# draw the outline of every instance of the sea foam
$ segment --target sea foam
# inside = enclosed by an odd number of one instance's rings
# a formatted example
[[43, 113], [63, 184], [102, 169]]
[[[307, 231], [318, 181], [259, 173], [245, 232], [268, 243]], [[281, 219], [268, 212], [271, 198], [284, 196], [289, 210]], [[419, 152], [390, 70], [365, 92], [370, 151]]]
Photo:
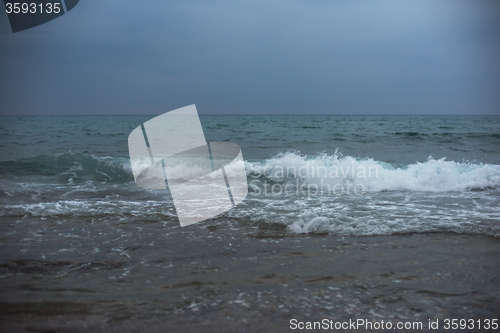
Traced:
[[350, 156], [320, 154], [313, 156], [306, 156], [290, 152], [281, 154], [269, 159], [258, 162], [247, 162], [246, 167], [249, 180], [271, 181], [276, 183], [295, 184], [298, 178], [302, 184], [314, 184], [322, 188], [327, 186], [344, 185], [348, 182], [354, 186], [358, 185], [363, 187], [365, 191], [463, 191], [492, 188], [500, 186], [500, 165], [465, 162], [448, 161], [444, 158], [435, 160], [431, 156], [426, 162], [417, 162], [407, 165], [396, 165], [372, 159], [361, 159]]

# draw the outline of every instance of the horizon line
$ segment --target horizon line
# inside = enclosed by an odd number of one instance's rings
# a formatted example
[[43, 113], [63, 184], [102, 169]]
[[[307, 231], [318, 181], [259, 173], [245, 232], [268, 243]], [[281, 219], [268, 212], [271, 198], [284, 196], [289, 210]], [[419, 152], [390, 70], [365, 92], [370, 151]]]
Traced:
[[[246, 113], [238, 114], [218, 113], [214, 113], [202, 114], [198, 113], [199, 116], [500, 116], [500, 114], [401, 114], [397, 113], [391, 114], [347, 114], [341, 113], [336, 114], [318, 113], [310, 113], [306, 114], [298, 113], [262, 113], [252, 114]], [[150, 114], [22, 114], [18, 115], [14, 114], [0, 114], [0, 116], [10, 117], [11, 116], [25, 116], [29, 117], [36, 116], [102, 116], [157, 116], [165, 113], [152, 113]]]

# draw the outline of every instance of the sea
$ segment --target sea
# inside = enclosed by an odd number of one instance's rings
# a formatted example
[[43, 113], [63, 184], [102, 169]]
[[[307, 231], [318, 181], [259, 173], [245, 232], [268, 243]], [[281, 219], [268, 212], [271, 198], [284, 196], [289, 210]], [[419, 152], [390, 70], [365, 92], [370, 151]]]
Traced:
[[[0, 303], [11, 304], [60, 304], [97, 308], [114, 318], [141, 318], [151, 316], [174, 316], [184, 318], [207, 318], [221, 314], [229, 318], [239, 317], [231, 311], [269, 311], [281, 316], [299, 313], [305, 317], [331, 313], [340, 303], [336, 302], [366, 291], [375, 278], [349, 283], [356, 268], [344, 265], [341, 272], [327, 273], [330, 258], [350, 244], [394, 244], [411, 236], [425, 243], [426, 237], [481, 237], [495, 241], [500, 238], [500, 116], [304, 115], [201, 115], [200, 119], [207, 142], [232, 142], [241, 148], [247, 174], [248, 194], [244, 201], [229, 211], [200, 223], [181, 228], [169, 190], [142, 190], [134, 181], [127, 146], [128, 134], [155, 115], [119, 116], [1, 116], [0, 126]], [[427, 282], [399, 293], [413, 293], [416, 302], [430, 302], [421, 291], [429, 290]], [[322, 267], [316, 281], [329, 285], [306, 284], [316, 276], [312, 265], [307, 272], [300, 264], [320, 259]], [[341, 307], [370, 315], [374, 303], [352, 302]], [[318, 299], [300, 300], [314, 292]], [[295, 292], [286, 294], [287, 286]]]

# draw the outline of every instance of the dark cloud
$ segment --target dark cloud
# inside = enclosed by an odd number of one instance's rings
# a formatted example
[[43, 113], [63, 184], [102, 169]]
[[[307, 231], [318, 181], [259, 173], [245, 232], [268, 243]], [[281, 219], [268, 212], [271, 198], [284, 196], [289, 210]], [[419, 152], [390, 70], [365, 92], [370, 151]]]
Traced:
[[156, 114], [195, 103], [200, 113], [294, 113], [389, 114], [500, 114], [500, 3], [493, 1], [293, 1], [172, 1], [84, 0], [67, 15], [43, 25], [20, 33], [12, 34], [5, 14], [0, 15], [0, 114]]

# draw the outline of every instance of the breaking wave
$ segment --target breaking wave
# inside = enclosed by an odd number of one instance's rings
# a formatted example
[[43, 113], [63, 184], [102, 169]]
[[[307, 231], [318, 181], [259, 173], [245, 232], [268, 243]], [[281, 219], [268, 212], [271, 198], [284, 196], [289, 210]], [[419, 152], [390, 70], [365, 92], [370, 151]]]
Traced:
[[295, 185], [312, 185], [317, 186], [321, 189], [349, 183], [353, 185], [362, 185], [365, 191], [431, 191], [435, 192], [448, 191], [467, 191], [500, 187], [500, 165], [449, 161], [444, 158], [435, 160], [431, 157], [424, 163], [417, 162], [407, 165], [395, 165], [371, 159], [360, 159], [349, 156], [343, 156], [338, 153], [332, 155], [322, 154], [310, 157], [291, 152], [281, 154], [269, 159], [258, 162], [247, 162], [246, 166], [249, 182], [253, 184], [266, 181], [277, 183]]

